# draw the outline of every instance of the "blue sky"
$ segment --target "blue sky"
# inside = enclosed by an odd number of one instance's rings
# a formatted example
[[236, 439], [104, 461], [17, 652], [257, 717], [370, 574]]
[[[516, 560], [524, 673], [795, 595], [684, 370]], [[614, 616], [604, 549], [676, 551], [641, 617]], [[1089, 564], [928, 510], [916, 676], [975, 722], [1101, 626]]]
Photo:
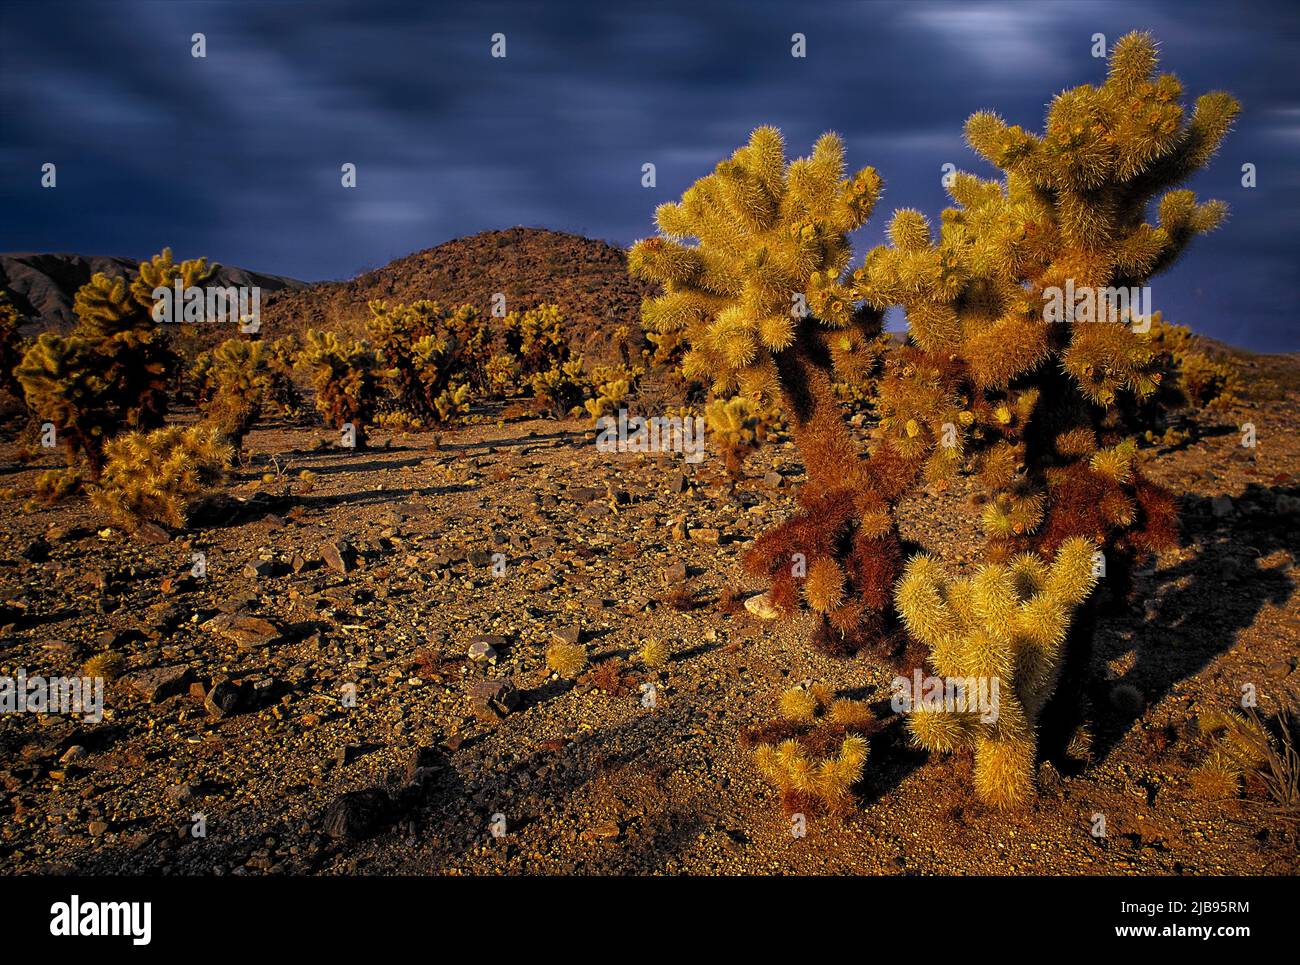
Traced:
[[[177, 253], [305, 279], [343, 278], [463, 234], [520, 224], [577, 232], [624, 245], [651, 232], [654, 205], [674, 198], [763, 123], [781, 127], [792, 152], [803, 153], [824, 129], [845, 136], [851, 166], [875, 165], [887, 183], [881, 209], [856, 240], [859, 256], [879, 239], [893, 207], [916, 207], [936, 218], [945, 203], [941, 165], [991, 173], [962, 143], [962, 122], [974, 110], [991, 109], [1036, 130], [1054, 92], [1103, 77], [1103, 63], [1090, 55], [1093, 33], [1113, 41], [1132, 28], [1151, 29], [1162, 44], [1163, 66], [1180, 77], [1190, 95], [1226, 88], [1244, 102], [1244, 113], [1216, 163], [1189, 186], [1232, 205], [1231, 221], [1153, 283], [1154, 305], [1200, 331], [1258, 350], [1300, 350], [1294, 311], [1300, 214], [1300, 15], [1292, 2], [1089, 2], [633, 3], [368, 3], [0, 0], [0, 250], [145, 256], [170, 243]], [[44, 191], [38, 181], [45, 161], [58, 164], [58, 188]], [[343, 190], [338, 169], [346, 161], [358, 165], [358, 188]], [[507, 58], [489, 56], [493, 33], [506, 34]], [[807, 58], [790, 57], [790, 37], [807, 35]], [[641, 165], [657, 165], [657, 188], [641, 187]], [[1258, 187], [1241, 187], [1243, 163], [1257, 165]], [[190, 37], [206, 34], [207, 58], [192, 58]]]

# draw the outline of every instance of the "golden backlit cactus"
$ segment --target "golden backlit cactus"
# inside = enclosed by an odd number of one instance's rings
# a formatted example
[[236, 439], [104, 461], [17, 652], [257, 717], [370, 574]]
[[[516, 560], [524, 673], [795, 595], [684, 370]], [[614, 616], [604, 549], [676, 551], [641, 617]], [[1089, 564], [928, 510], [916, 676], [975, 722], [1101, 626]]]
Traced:
[[264, 341], [234, 338], [222, 343], [201, 364], [203, 377], [210, 390], [205, 393], [200, 405], [206, 418], [231, 444], [238, 455], [244, 437], [261, 416], [264, 408], [274, 397], [277, 381], [272, 354]]
[[175, 264], [168, 248], [151, 260], [141, 263], [135, 281], [97, 273], [77, 291], [73, 306], [79, 322], [67, 336], [47, 332], [28, 348], [15, 372], [28, 405], [38, 421], [51, 422], [70, 457], [84, 459], [92, 477], [101, 470], [105, 442], [123, 429], [148, 430], [162, 425], [167, 410], [169, 381], [178, 361], [159, 322], [153, 318], [153, 289], [170, 285], [177, 277], [188, 285], [200, 285], [216, 270], [201, 259]]
[[638, 380], [645, 370], [637, 366], [630, 367], [625, 363], [594, 366], [589, 375], [591, 386], [588, 397], [583, 403], [583, 408], [595, 423], [605, 416], [617, 413], [619, 409], [625, 408]]
[[91, 489], [91, 500], [114, 519], [130, 525], [143, 521], [151, 521], [178, 528], [186, 527], [194, 509], [216, 493], [230, 466], [233, 455], [232, 447], [213, 426], [202, 424], [192, 426], [170, 426], [150, 432], [129, 432], [110, 441], [106, 447], [106, 460], [103, 473]]
[[309, 372], [316, 395], [316, 408], [337, 428], [352, 425], [354, 448], [365, 448], [367, 436], [366, 428], [374, 419], [381, 396], [381, 383], [387, 373], [377, 352], [366, 342], [353, 339], [341, 339], [333, 333], [308, 329], [296, 366]]
[[387, 369], [397, 402], [406, 412], [424, 424], [444, 423], [467, 411], [475, 391], [485, 391], [491, 384], [489, 348], [486, 325], [472, 306], [464, 305], [451, 312], [432, 300], [421, 300], [389, 307], [384, 301], [371, 301], [367, 330]]
[[882, 313], [868, 305], [854, 304], [844, 280], [851, 253], [847, 235], [865, 223], [881, 190], [881, 180], [871, 167], [845, 177], [842, 141], [832, 133], [819, 138], [810, 156], [787, 163], [779, 131], [760, 127], [734, 155], [686, 191], [680, 203], [662, 205], [655, 214], [661, 235], [636, 243], [629, 256], [630, 271], [663, 285], [664, 295], [643, 303], [645, 326], [656, 334], [681, 333], [689, 347], [682, 366], [686, 377], [710, 380], [720, 396], [738, 391], [763, 403], [779, 401], [809, 474], [798, 513], [760, 538], [745, 556], [748, 571], [772, 580], [772, 598], [779, 608], [794, 611], [808, 566], [826, 556], [842, 567], [850, 588], [841, 606], [820, 615], [815, 642], [832, 653], [850, 653], [864, 643], [883, 639], [889, 588], [897, 575], [898, 539], [887, 507], [903, 492], [892, 471], [866, 459], [846, 424], [835, 385], [858, 378], [879, 360], [873, 349], [881, 332]]
[[968, 699], [974, 699], [969, 682], [982, 682], [977, 693], [989, 695], [989, 715], [967, 707], [914, 706], [907, 721], [916, 744], [936, 752], [973, 750], [975, 757], [975, 788], [981, 799], [999, 808], [1020, 804], [1032, 794], [1038, 717], [1056, 687], [1062, 664], [1066, 637], [1073, 612], [1095, 587], [1094, 543], [1076, 537], [1063, 542], [1050, 566], [1032, 552], [983, 567], [969, 578], [951, 579], [935, 558], [921, 553], [909, 560], [898, 588], [897, 605], [910, 633], [929, 647], [929, 661], [936, 674], [945, 680], [967, 682]]
[[786, 813], [840, 812], [851, 799], [853, 787], [861, 780], [869, 754], [868, 735], [874, 718], [865, 702], [835, 698], [827, 685], [810, 682], [785, 691], [779, 701], [779, 720], [747, 732], [759, 770], [779, 790]]

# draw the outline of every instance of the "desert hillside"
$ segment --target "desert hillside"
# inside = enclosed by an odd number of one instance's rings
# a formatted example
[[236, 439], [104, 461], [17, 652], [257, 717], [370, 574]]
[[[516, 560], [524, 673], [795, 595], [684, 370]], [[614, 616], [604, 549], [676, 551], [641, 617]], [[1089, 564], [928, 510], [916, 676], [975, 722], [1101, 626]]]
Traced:
[[535, 228], [517, 227], [460, 238], [407, 256], [352, 279], [281, 290], [268, 300], [262, 314], [266, 332], [272, 336], [308, 327], [357, 331], [368, 314], [367, 303], [376, 298], [400, 303], [429, 298], [448, 305], [471, 304], [488, 314], [493, 294], [505, 294], [507, 311], [522, 310], [546, 303], [559, 304], [569, 321], [566, 329], [574, 348], [590, 361], [611, 361], [618, 355], [610, 334], [619, 324], [638, 330], [641, 299], [651, 291], [651, 286], [628, 275], [625, 251], [608, 243], [571, 234]]

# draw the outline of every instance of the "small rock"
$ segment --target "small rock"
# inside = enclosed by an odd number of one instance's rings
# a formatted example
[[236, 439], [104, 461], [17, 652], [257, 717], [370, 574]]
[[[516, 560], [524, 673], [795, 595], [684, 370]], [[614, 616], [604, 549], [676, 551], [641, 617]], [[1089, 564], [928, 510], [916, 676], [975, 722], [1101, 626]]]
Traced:
[[686, 476], [680, 472], [676, 472], [670, 475], [668, 485], [670, 493], [679, 494], [686, 492], [687, 484]]
[[138, 525], [134, 532], [135, 537], [146, 544], [155, 545], [162, 545], [171, 542], [171, 536], [163, 527], [151, 522], [143, 522]]
[[478, 716], [490, 719], [505, 716], [517, 709], [521, 701], [521, 696], [510, 679], [505, 678], [476, 679], [469, 683], [468, 688], [472, 707]]
[[689, 529], [689, 537], [693, 542], [715, 545], [719, 544], [721, 537], [720, 531], [716, 528], [701, 527]]
[[209, 620], [204, 626], [208, 630], [219, 633], [236, 643], [240, 649], [249, 650], [266, 646], [280, 639], [281, 631], [275, 624], [268, 620], [256, 616], [223, 614]]
[[497, 652], [494, 646], [485, 639], [477, 639], [469, 645], [468, 652], [469, 659], [476, 662], [485, 662], [497, 659]]
[[183, 805], [193, 800], [197, 792], [197, 786], [190, 784], [179, 784], [168, 787], [166, 792], [167, 796], [174, 804]]
[[774, 471], [770, 471], [764, 475], [763, 480], [764, 485], [770, 488], [779, 488], [782, 486], [784, 477], [778, 472]]
[[212, 685], [205, 698], [204, 706], [210, 716], [219, 719], [236, 711], [241, 703], [242, 695], [242, 688], [237, 684], [229, 680], [219, 680]]
[[1233, 515], [1234, 509], [1232, 499], [1226, 495], [1220, 495], [1214, 497], [1211, 502], [1211, 508], [1213, 516], [1217, 518], [1221, 518]]
[[356, 841], [374, 834], [386, 821], [391, 813], [391, 799], [382, 789], [369, 788], [345, 793], [336, 798], [325, 810], [321, 818], [321, 828], [329, 837], [343, 841]]
[[665, 584], [670, 586], [684, 583], [688, 577], [688, 570], [687, 565], [683, 562], [678, 562], [666, 568], [663, 572], [663, 580]]
[[341, 575], [345, 574], [351, 570], [355, 561], [355, 555], [351, 547], [343, 540], [322, 544], [319, 548], [321, 558], [330, 569]]
[[765, 592], [747, 598], [744, 602], [745, 609], [752, 614], [762, 620], [771, 620], [779, 618], [782, 614], [780, 610], [772, 603], [769, 593]]
[[191, 670], [188, 664], [142, 671], [130, 676], [127, 681], [130, 688], [151, 702], [156, 704], [172, 696], [185, 693], [191, 680]]
[[576, 624], [560, 628], [552, 632], [552, 640], [559, 643], [571, 645], [575, 645], [579, 643], [581, 639], [581, 628]]
[[272, 561], [259, 559], [249, 563], [244, 567], [243, 576], [254, 579], [259, 579], [272, 575], [274, 568]]

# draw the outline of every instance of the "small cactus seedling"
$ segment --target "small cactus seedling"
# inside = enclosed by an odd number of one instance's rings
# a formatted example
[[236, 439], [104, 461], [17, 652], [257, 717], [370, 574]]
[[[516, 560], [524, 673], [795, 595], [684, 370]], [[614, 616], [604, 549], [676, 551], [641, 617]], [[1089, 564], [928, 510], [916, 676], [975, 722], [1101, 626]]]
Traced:
[[907, 722], [916, 744], [935, 752], [975, 751], [975, 787], [980, 799], [996, 807], [1021, 805], [1032, 793], [1038, 716], [1057, 686], [1065, 641], [1073, 610], [1089, 595], [1096, 583], [1093, 559], [1095, 545], [1081, 538], [1065, 540], [1050, 567], [1032, 552], [1017, 556], [1006, 565], [995, 563], [984, 567], [968, 579], [950, 579], [936, 559], [922, 553], [909, 560], [898, 588], [898, 605], [909, 632], [930, 647], [930, 663], [944, 681], [963, 684], [961, 706], [913, 706]]
[[877, 725], [869, 707], [862, 701], [835, 698], [826, 685], [812, 682], [783, 692], [779, 704], [779, 719], [744, 733], [743, 742], [752, 746], [758, 768], [780, 791], [782, 805], [787, 814], [802, 813], [806, 815], [841, 811], [851, 799], [853, 786], [862, 778], [869, 753], [868, 738]]
[[1254, 707], [1241, 711], [1213, 711], [1200, 715], [1199, 730], [1211, 739], [1210, 749], [1201, 764], [1191, 773], [1191, 785], [1196, 795], [1211, 799], [1234, 798], [1246, 788], [1267, 799], [1264, 808], [1274, 814], [1296, 820], [1300, 814], [1300, 722], [1291, 705], [1284, 705], [1273, 719], [1266, 718]]
[[546, 660], [548, 668], [561, 677], [568, 679], [576, 678], [586, 669], [588, 662], [588, 652], [586, 644], [555, 641], [546, 648]]
[[367, 342], [340, 338], [333, 333], [308, 329], [305, 344], [296, 362], [297, 366], [309, 372], [316, 395], [316, 408], [339, 429], [349, 424], [353, 426], [355, 448], [362, 449], [366, 444], [366, 428], [374, 419], [381, 396], [381, 381], [387, 373], [382, 367], [379, 356]]
[[170, 426], [150, 432], [129, 432], [110, 441], [106, 448], [106, 461], [102, 475], [91, 490], [92, 501], [113, 518], [129, 525], [142, 521], [151, 521], [183, 529], [197, 507], [216, 493], [230, 466], [233, 454], [230, 446], [212, 426], [200, 424], [195, 426]]

